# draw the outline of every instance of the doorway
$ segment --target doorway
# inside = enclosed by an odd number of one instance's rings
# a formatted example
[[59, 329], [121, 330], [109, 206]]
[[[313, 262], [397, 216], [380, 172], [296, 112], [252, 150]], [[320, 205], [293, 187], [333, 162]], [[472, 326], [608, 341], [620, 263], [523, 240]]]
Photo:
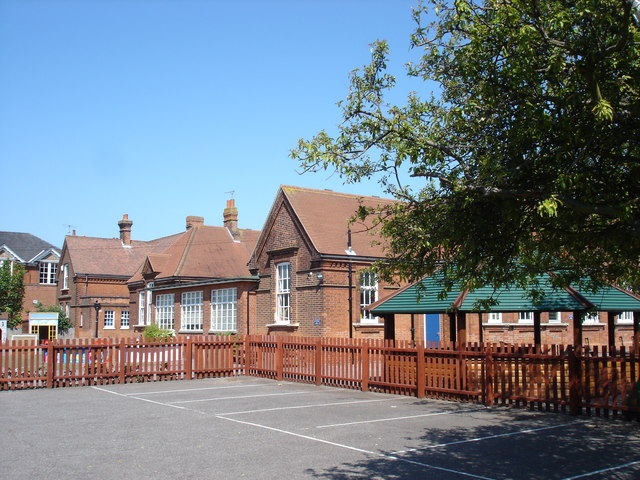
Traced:
[[425, 314], [424, 318], [425, 326], [424, 330], [425, 334], [425, 341], [440, 341], [441, 337], [440, 324], [440, 314]]

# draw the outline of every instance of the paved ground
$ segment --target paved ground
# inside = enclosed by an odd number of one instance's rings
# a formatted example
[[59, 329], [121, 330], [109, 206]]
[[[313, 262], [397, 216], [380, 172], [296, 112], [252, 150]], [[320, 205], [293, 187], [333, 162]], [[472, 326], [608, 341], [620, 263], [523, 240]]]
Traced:
[[609, 421], [499, 408], [488, 409], [477, 405], [426, 400], [245, 377], [236, 378], [8, 392], [0, 392], [0, 422], [4, 426], [0, 440], [0, 477], [10, 479], [215, 479], [414, 479], [421, 478], [451, 480], [474, 479], [640, 479], [640, 425], [636, 422]]

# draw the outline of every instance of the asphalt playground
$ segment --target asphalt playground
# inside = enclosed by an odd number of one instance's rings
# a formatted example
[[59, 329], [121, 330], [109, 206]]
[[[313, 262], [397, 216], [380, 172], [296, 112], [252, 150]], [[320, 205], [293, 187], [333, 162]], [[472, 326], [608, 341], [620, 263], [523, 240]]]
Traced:
[[423, 399], [245, 377], [0, 392], [0, 478], [15, 479], [287, 479], [507, 479], [592, 480], [640, 478], [640, 423], [556, 414]]

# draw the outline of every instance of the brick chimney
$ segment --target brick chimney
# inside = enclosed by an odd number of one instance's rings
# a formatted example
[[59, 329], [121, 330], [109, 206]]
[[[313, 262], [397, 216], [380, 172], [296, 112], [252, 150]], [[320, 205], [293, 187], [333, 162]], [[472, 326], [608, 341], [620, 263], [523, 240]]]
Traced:
[[133, 222], [128, 219], [128, 214], [123, 214], [123, 217], [118, 223], [120, 230], [120, 239], [123, 245], [127, 246], [131, 244], [131, 229]]
[[190, 230], [191, 228], [204, 225], [204, 217], [198, 216], [187, 216], [186, 219], [186, 230]]
[[228, 230], [234, 239], [236, 239], [239, 237], [238, 224], [238, 211], [235, 205], [235, 199], [227, 200], [227, 205], [223, 213], [224, 225]]

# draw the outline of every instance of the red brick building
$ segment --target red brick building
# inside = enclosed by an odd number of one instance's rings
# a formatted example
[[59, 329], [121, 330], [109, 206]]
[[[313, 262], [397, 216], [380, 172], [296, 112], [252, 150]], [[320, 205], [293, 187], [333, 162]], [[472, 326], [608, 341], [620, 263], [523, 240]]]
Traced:
[[34, 310], [35, 304], [40, 303], [44, 305], [57, 305], [56, 286], [60, 253], [60, 249], [39, 238], [27, 233], [11, 232], [0, 232], [0, 262], [9, 262], [22, 264], [25, 268], [23, 309], [22, 313], [24, 332], [28, 330], [28, 313]]
[[132, 325], [137, 329], [154, 322], [164, 329], [171, 329], [182, 334], [216, 334], [229, 332], [246, 333], [250, 319], [255, 313], [254, 291], [257, 284], [257, 278], [250, 275], [247, 264], [260, 232], [237, 227], [237, 209], [231, 199], [224, 211], [224, 227], [206, 226], [202, 217], [187, 217], [187, 230], [179, 236], [173, 244], [162, 252], [149, 254], [139, 269], [129, 281], [130, 305], [135, 306], [132, 310]]
[[[60, 278], [58, 284], [58, 302], [65, 307], [74, 326], [76, 337], [138, 337], [145, 326], [153, 322], [182, 332], [207, 333], [212, 330], [211, 321], [211, 300], [221, 300], [224, 320], [221, 324], [227, 332], [234, 325], [233, 315], [249, 315], [248, 292], [257, 281], [250, 278], [246, 264], [259, 232], [237, 229], [237, 211], [231, 199], [225, 210], [225, 227], [205, 227], [203, 217], [187, 217], [185, 232], [150, 241], [131, 240], [132, 221], [125, 214], [119, 223], [119, 238], [103, 238], [66, 236], [62, 252]], [[190, 324], [186, 327], [182, 316], [188, 312]], [[246, 325], [244, 321], [236, 324]]]
[[[249, 263], [250, 272], [260, 279], [256, 292], [256, 315], [250, 321], [250, 332], [258, 334], [275, 334], [332, 337], [361, 337], [384, 338], [384, 322], [366, 312], [363, 307], [396, 290], [398, 286], [381, 283], [367, 269], [375, 261], [384, 256], [376, 231], [369, 225], [349, 222], [360, 206], [373, 207], [392, 202], [376, 197], [366, 197], [323, 190], [315, 190], [282, 185], [278, 192]], [[410, 338], [412, 334], [409, 316], [398, 318], [396, 326], [397, 338]], [[421, 326], [417, 325], [413, 335], [421, 335]]]

